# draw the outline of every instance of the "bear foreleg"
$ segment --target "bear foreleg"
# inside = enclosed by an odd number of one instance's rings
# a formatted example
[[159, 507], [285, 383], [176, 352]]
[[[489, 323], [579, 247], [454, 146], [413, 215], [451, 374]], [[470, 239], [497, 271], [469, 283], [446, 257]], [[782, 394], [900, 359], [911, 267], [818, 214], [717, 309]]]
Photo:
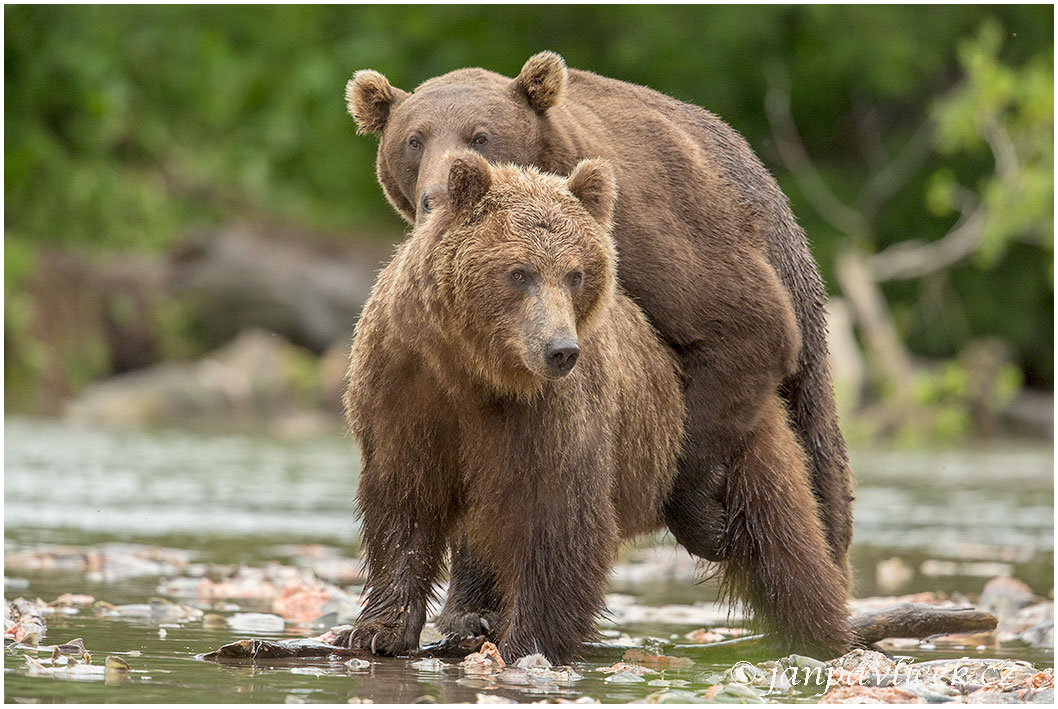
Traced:
[[437, 469], [426, 455], [410, 456], [406, 451], [429, 452], [432, 446], [412, 447], [394, 439], [381, 451], [373, 451], [369, 442], [364, 444], [364, 465], [358, 492], [358, 502], [363, 518], [362, 536], [368, 574], [364, 606], [352, 629], [339, 635], [336, 642], [352, 648], [369, 650], [376, 655], [400, 655], [417, 647], [427, 609], [443, 560], [450, 517], [451, 497], [438, 481]]

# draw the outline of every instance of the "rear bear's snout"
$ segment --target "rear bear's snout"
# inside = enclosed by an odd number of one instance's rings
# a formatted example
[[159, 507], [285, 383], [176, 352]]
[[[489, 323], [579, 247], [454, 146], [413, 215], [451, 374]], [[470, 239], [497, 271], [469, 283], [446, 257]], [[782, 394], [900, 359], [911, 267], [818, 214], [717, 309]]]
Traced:
[[574, 366], [579, 356], [579, 346], [576, 339], [571, 337], [559, 337], [551, 340], [546, 349], [545, 355], [548, 368], [554, 373], [560, 376], [567, 374]]

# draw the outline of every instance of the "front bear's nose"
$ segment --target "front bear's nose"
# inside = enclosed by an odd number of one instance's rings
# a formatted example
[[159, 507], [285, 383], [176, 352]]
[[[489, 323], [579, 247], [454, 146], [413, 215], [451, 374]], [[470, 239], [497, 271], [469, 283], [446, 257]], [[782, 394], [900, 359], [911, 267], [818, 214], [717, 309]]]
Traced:
[[575, 339], [567, 337], [553, 339], [548, 345], [546, 355], [548, 367], [554, 372], [560, 375], [565, 375], [573, 368], [579, 356], [579, 346]]

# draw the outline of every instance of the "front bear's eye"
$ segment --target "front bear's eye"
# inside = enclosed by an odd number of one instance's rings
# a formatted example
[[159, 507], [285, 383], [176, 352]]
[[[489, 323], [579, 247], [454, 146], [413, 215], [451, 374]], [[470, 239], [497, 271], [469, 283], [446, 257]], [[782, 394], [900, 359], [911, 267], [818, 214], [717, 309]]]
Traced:
[[414, 150], [419, 151], [423, 149], [423, 144], [421, 139], [417, 137], [413, 136], [408, 140], [409, 147]]
[[484, 146], [489, 142], [488, 137], [484, 134], [478, 134], [474, 136], [472, 141], [473, 145], [478, 146]]
[[582, 284], [583, 280], [583, 275], [580, 271], [576, 271], [569, 274], [567, 278], [569, 285], [571, 289], [575, 289], [579, 288]]
[[514, 269], [510, 274], [510, 278], [514, 281], [520, 283], [526, 281], [526, 275], [524, 271], [520, 269]]

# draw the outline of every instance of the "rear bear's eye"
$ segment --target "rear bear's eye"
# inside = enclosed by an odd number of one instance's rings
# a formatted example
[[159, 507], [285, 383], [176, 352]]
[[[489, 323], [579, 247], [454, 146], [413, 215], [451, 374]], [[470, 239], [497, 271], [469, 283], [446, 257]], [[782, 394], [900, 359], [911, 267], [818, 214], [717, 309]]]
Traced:
[[410, 148], [417, 151], [422, 150], [423, 144], [421, 140], [417, 137], [410, 137], [408, 143]]
[[473, 145], [478, 146], [482, 146], [486, 145], [489, 141], [487, 136], [483, 134], [477, 134], [472, 141]]
[[578, 271], [570, 273], [567, 278], [570, 288], [575, 289], [579, 288], [581, 286], [583, 279], [582, 273]]
[[520, 269], [514, 269], [510, 274], [511, 279], [516, 282], [523, 282], [527, 279], [524, 271]]

